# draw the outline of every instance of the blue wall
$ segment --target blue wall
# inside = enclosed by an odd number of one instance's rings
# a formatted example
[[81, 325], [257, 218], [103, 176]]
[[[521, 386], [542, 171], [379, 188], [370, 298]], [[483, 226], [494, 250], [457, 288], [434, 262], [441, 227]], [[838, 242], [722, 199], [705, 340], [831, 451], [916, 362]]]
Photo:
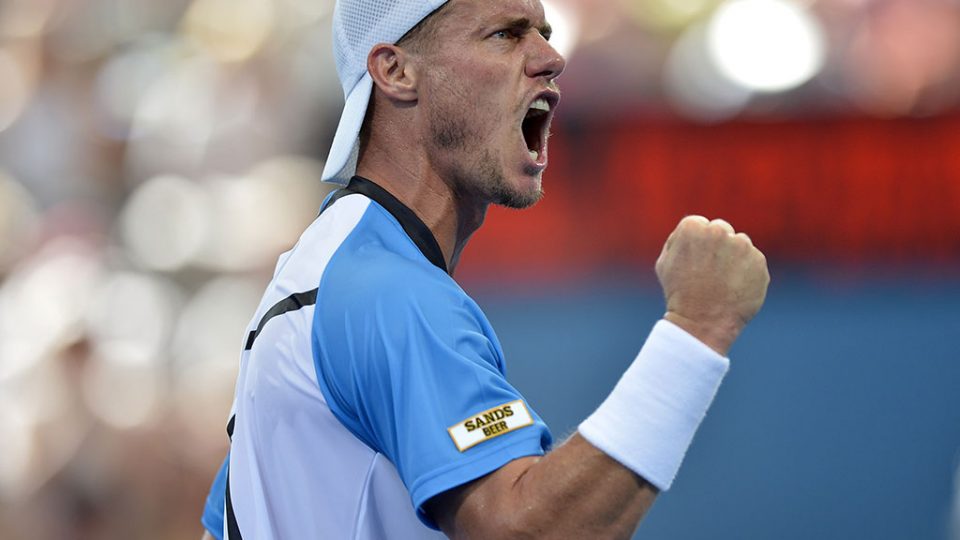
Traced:
[[[732, 368], [690, 451], [672, 490], [661, 497], [638, 531], [637, 539], [946, 539], [954, 473], [960, 460], [960, 280], [828, 282], [800, 277], [781, 277], [775, 274], [765, 307], [731, 351]], [[663, 306], [657, 286], [598, 285], [594, 283], [561, 290], [473, 292], [495, 326], [508, 358], [508, 375], [561, 438], [601, 401], [633, 357]]]

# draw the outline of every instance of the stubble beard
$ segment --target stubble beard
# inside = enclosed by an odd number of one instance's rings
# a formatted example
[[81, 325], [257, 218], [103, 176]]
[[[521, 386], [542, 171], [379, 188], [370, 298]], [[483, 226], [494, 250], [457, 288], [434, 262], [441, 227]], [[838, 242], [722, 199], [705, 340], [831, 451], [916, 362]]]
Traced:
[[500, 166], [501, 161], [496, 153], [490, 148], [483, 148], [484, 135], [471, 128], [468, 120], [448, 111], [441, 111], [434, 109], [431, 115], [432, 133], [431, 142], [435, 149], [455, 155], [450, 178], [446, 178], [454, 191], [460, 198], [477, 197], [483, 201], [514, 209], [524, 209], [532, 206], [542, 198], [543, 192], [539, 181], [536, 189], [526, 192], [517, 189], [509, 184]]

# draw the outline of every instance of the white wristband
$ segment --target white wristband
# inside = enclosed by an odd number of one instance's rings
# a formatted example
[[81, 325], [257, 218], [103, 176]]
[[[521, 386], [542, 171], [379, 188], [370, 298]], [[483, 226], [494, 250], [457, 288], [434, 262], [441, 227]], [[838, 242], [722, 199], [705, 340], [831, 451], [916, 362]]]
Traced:
[[579, 425], [579, 432], [589, 442], [661, 490], [669, 489], [695, 433], [712, 401], [729, 366], [730, 361], [669, 321], [661, 320], [654, 327], [637, 357], [623, 375], [611, 393], [595, 412]]

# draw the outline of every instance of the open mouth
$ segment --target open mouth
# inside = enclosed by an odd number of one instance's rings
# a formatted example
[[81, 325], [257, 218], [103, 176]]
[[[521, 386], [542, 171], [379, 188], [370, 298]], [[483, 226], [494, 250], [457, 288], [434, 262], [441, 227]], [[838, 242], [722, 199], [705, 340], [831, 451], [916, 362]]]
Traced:
[[538, 97], [530, 105], [521, 124], [521, 129], [526, 146], [530, 156], [536, 163], [542, 163], [545, 154], [551, 115], [552, 103], [545, 97]]

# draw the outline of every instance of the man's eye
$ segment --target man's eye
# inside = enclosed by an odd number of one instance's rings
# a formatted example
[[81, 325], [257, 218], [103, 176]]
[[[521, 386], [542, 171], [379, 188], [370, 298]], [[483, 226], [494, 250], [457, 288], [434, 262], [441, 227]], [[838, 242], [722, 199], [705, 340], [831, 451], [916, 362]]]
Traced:
[[498, 39], [508, 39], [513, 37], [513, 34], [508, 30], [500, 30], [493, 33], [492, 36]]

